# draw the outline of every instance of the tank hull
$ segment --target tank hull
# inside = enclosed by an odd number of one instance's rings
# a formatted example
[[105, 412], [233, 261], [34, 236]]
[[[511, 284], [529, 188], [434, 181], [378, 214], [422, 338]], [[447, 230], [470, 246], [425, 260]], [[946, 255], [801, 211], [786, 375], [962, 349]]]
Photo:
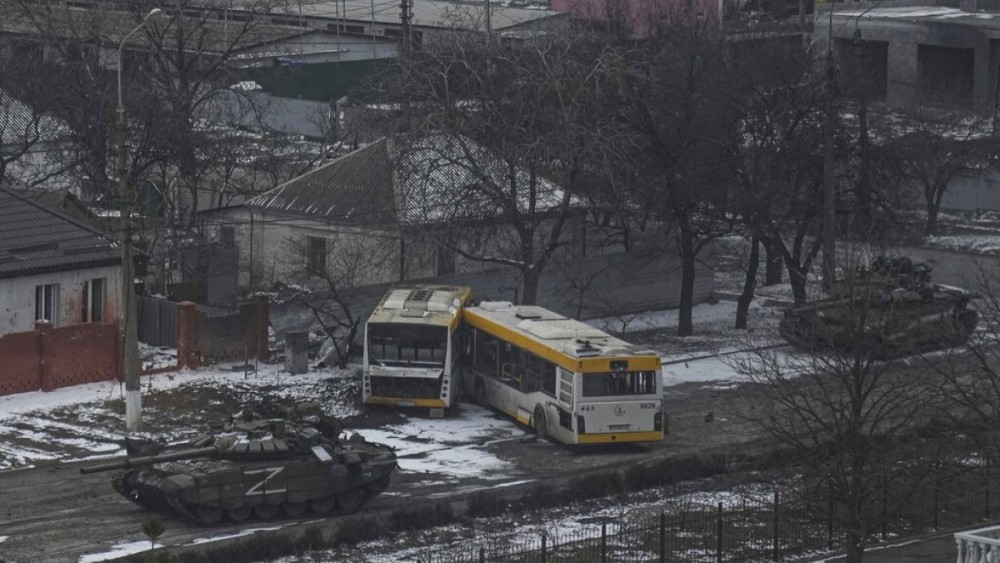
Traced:
[[[113, 488], [125, 498], [149, 510], [158, 511], [170, 510], [203, 525], [215, 524], [212, 511], [218, 510], [226, 514], [242, 515], [245, 510], [274, 507], [286, 513], [297, 511], [301, 505], [321, 508], [318, 513], [352, 512], [360, 508], [363, 503], [384, 491], [395, 467], [395, 457], [390, 452], [379, 459], [372, 459], [353, 466], [307, 458], [292, 460], [274, 460], [251, 463], [238, 463], [222, 461], [181, 462], [117, 473], [112, 481]], [[359, 493], [362, 500], [361, 504], [343, 502], [343, 498], [355, 498]], [[271, 510], [258, 510], [255, 512], [267, 514]]]
[[957, 346], [967, 341], [978, 323], [978, 316], [975, 310], [968, 307], [968, 299], [940, 298], [924, 302], [893, 304], [880, 307], [868, 307], [862, 312], [858, 304], [839, 300], [824, 300], [788, 309], [779, 324], [779, 333], [787, 342], [800, 349], [816, 352], [843, 350], [855, 350], [860, 347], [867, 347], [870, 354], [877, 359], [890, 359]]

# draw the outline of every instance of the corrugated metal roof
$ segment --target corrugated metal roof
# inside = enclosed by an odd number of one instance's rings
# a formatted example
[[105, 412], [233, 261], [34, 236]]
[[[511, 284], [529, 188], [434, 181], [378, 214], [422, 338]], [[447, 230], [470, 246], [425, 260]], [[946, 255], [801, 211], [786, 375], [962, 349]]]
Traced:
[[[139, 24], [146, 12], [82, 8], [53, 4], [29, 3], [5, 5], [0, 1], [0, 32], [32, 36], [99, 41], [110, 47], [117, 47], [125, 36]], [[164, 14], [150, 22], [150, 33], [162, 34], [162, 43], [168, 48], [177, 48], [179, 42], [185, 51], [212, 52], [226, 52], [298, 37], [310, 31], [297, 26], [276, 25], [259, 21], [238, 21], [205, 19], [200, 16], [184, 17], [174, 9], [164, 5]], [[146, 33], [136, 33], [130, 37], [127, 44], [134, 47], [152, 47]]]
[[320, 218], [344, 224], [389, 224], [397, 221], [393, 193], [392, 169], [387, 140], [383, 139], [368, 146], [325, 164], [250, 200], [247, 205], [252, 208]]
[[[466, 138], [447, 135], [431, 135], [421, 137], [383, 138], [366, 147], [339, 158], [250, 200], [247, 204], [251, 208], [313, 217], [340, 224], [371, 225], [395, 224], [412, 225], [432, 224], [448, 221], [499, 217], [504, 211], [509, 181], [507, 164], [480, 145]], [[535, 212], [540, 213], [555, 209], [561, 202], [564, 193], [557, 185], [539, 176], [535, 181]], [[519, 169], [514, 172], [520, 192], [517, 203], [520, 211], [528, 212], [530, 176], [526, 170]]]
[[0, 188], [0, 279], [47, 272], [71, 270], [120, 263], [120, 251], [116, 243], [94, 230], [75, 221], [19, 196], [9, 190]]
[[46, 142], [54, 142], [66, 137], [69, 132], [68, 126], [61, 121], [48, 115], [35, 113], [31, 107], [0, 90], [0, 145], [23, 145], [27, 143]]

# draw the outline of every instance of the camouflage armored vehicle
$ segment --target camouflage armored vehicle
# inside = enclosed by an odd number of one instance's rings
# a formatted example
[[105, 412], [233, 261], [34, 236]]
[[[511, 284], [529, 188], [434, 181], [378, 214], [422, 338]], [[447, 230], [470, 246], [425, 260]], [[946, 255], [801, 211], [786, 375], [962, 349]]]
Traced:
[[267, 520], [277, 517], [279, 512], [292, 517], [301, 515], [308, 509], [315, 513], [353, 512], [386, 489], [396, 464], [395, 454], [388, 446], [367, 442], [357, 434], [342, 441], [340, 421], [324, 415], [316, 408], [301, 405], [282, 411], [280, 417], [267, 417], [249, 408], [236, 418], [218, 435], [206, 434], [180, 446], [166, 446], [157, 442], [126, 440], [127, 458], [118, 461], [81, 468], [81, 473], [121, 470], [112, 478], [112, 486], [118, 493], [139, 505], [152, 510], [172, 510], [206, 526], [216, 524], [225, 516], [236, 523], [254, 517]]
[[850, 280], [839, 281], [832, 290], [830, 298], [791, 307], [785, 313], [779, 325], [779, 332], [787, 341], [797, 347], [813, 351], [869, 346], [874, 357], [883, 359], [954, 346], [966, 341], [977, 325], [977, 312], [968, 305], [975, 295], [961, 288], [931, 283], [929, 266], [903, 258], [887, 259], [879, 256], [868, 269], [854, 273]]

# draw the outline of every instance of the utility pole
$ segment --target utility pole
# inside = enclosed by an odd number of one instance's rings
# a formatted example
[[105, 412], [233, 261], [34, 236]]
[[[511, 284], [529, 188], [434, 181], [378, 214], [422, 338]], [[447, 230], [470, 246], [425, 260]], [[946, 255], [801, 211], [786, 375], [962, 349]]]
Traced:
[[867, 103], [863, 67], [866, 53], [860, 29], [856, 28], [853, 37], [853, 52], [855, 59], [855, 85], [857, 92], [859, 132], [859, 146], [861, 159], [860, 164], [861, 168], [859, 181], [856, 191], [859, 209], [861, 213], [865, 228], [869, 226], [872, 215], [871, 204], [871, 196], [869, 134], [867, 111]]
[[127, 128], [123, 106], [118, 105], [116, 129], [118, 157], [117, 162], [118, 192], [121, 224], [122, 274], [122, 284], [123, 300], [121, 315], [124, 334], [123, 371], [126, 391], [126, 429], [129, 433], [141, 431], [142, 427], [140, 383], [138, 369], [139, 358], [138, 353], [135, 290], [131, 233], [132, 194], [128, 187], [128, 175]]
[[491, 42], [492, 29], [491, 14], [491, 7], [490, 0], [484, 0], [485, 4], [485, 22], [486, 42], [488, 48]]
[[126, 390], [125, 402], [126, 430], [130, 433], [141, 431], [142, 427], [141, 404], [141, 388], [139, 378], [139, 358], [138, 353], [134, 266], [131, 237], [132, 192], [128, 186], [129, 165], [128, 158], [127, 125], [122, 93], [122, 84], [123, 48], [128, 38], [144, 27], [152, 17], [162, 14], [161, 9], [153, 8], [143, 19], [140, 24], [123, 37], [118, 47], [117, 74], [118, 98], [116, 128], [118, 192], [121, 218], [122, 278], [122, 291], [123, 301], [120, 312], [123, 324], [124, 340], [123, 363], [122, 367]]
[[375, 28], [375, 9], [374, 0], [370, 0], [371, 22], [372, 47], [373, 51], [373, 62], [377, 60], [378, 56], [377, 53], [377, 46]]
[[401, 39], [400, 52], [404, 55], [408, 56], [411, 52], [412, 44], [411, 36], [412, 8], [413, 5], [412, 0], [401, 0], [400, 6], [401, 34]]
[[829, 42], [826, 60], [823, 133], [823, 229], [822, 234], [823, 244], [822, 281], [824, 288], [829, 289], [833, 286], [836, 274], [835, 187], [835, 177], [834, 173], [835, 161], [834, 133], [835, 123], [836, 70], [833, 53], [832, 17], [833, 7], [831, 4], [830, 11]]

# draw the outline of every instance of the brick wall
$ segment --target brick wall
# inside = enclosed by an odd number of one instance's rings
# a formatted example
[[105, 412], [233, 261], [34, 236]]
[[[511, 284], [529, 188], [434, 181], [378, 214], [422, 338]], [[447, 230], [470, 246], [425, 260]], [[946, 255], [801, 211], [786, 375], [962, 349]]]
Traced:
[[46, 390], [92, 382], [114, 380], [118, 375], [120, 362], [119, 333], [117, 325], [107, 324], [80, 324], [56, 328], [52, 328], [47, 325], [41, 330], [43, 355], [42, 389]]
[[0, 395], [37, 390], [41, 385], [41, 374], [40, 333], [30, 332], [12, 333], [0, 336]]
[[116, 325], [108, 324], [82, 324], [56, 328], [44, 322], [36, 322], [34, 331], [8, 334], [0, 337], [0, 395], [39, 390], [47, 391], [58, 388], [84, 383], [113, 380], [119, 375], [120, 335]]

